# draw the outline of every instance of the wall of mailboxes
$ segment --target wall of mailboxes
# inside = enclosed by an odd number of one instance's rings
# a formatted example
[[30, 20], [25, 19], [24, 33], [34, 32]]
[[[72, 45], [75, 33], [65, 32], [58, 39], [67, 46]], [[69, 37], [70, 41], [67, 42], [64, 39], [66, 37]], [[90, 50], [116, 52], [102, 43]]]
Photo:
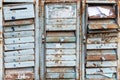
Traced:
[[119, 6], [120, 1], [118, 0], [60, 0], [0, 0], [0, 58], [0, 80], [120, 80], [120, 42], [119, 23], [120, 25], [119, 16]]

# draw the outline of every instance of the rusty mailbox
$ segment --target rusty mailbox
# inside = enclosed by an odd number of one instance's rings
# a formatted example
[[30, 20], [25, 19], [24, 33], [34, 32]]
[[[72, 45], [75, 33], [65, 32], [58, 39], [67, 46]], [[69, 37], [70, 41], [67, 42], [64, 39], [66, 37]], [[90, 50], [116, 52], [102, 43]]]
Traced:
[[118, 0], [60, 0], [4, 0], [0, 0], [0, 32], [1, 30], [0, 37], [0, 80], [120, 80], [120, 74], [119, 70], [120, 60], [120, 44], [119, 39], [120, 35], [119, 30], [119, 13]]

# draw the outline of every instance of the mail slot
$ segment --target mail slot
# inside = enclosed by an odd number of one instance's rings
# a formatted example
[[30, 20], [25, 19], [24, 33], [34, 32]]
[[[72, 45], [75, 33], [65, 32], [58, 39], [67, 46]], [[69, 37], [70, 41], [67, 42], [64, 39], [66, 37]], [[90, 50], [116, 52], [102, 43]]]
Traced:
[[19, 5], [5, 6], [3, 7], [4, 15], [4, 20], [13, 20], [26, 19], [34, 18], [35, 14], [34, 16], [34, 8], [33, 4], [25, 4], [23, 5]]

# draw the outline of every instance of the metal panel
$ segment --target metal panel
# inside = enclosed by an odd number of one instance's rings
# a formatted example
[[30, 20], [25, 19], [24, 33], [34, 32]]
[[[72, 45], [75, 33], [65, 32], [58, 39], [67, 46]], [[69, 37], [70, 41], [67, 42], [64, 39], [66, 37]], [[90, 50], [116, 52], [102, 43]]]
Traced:
[[21, 62], [30, 61], [34, 61], [35, 59], [34, 60], [34, 55], [25, 55], [27, 56], [23, 55], [25, 56], [14, 56], [4, 57], [4, 61], [7, 63], [12, 62]]
[[117, 37], [108, 37], [104, 38], [87, 38], [87, 43], [90, 44], [97, 44], [104, 43], [102, 44], [109, 43], [115, 43], [119, 40], [118, 39]]
[[74, 79], [75, 77], [75, 73], [47, 73], [46, 76], [46, 78], [51, 78], [52, 79], [57, 78], [58, 79], [62, 79], [66, 78], [67, 79], [72, 79], [70, 78]]
[[33, 68], [25, 68], [21, 69], [6, 69], [5, 72], [5, 78], [3, 79], [8, 80], [13, 80], [20, 79], [33, 80], [34, 78], [34, 73]]
[[101, 61], [87, 61], [86, 66], [87, 67], [117, 67], [117, 61], [103, 61], [105, 62]]
[[57, 61], [58, 60], [54, 61], [46, 61], [46, 66], [49, 67], [71, 67], [76, 66], [76, 61], [61, 61], [63, 60]]
[[93, 23], [95, 24], [89, 24], [88, 27], [89, 30], [93, 30], [104, 29], [117, 29], [118, 27], [118, 25], [116, 24], [97, 24]]
[[49, 31], [71, 31], [76, 30], [76, 25], [46, 25], [46, 30]]
[[54, 18], [52, 19], [57, 18], [76, 18], [76, 4], [72, 4], [72, 2], [69, 6], [69, 4], [58, 4], [60, 5], [54, 4], [48, 4], [46, 7], [46, 18], [50, 19]]
[[30, 30], [34, 30], [34, 25], [27, 25], [19, 26], [21, 25], [17, 26], [14, 26], [4, 27], [4, 31], [7, 32], [20, 31]]
[[6, 26], [13, 26], [20, 25], [18, 26], [22, 25], [33, 24], [34, 23], [33, 19], [28, 19], [30, 20], [20, 20], [14, 21], [4, 22], [3, 25]]
[[34, 43], [26, 43], [22, 44], [16, 44], [4, 45], [5, 51], [8, 50], [14, 50], [25, 49], [29, 49], [34, 48]]
[[61, 24], [68, 25], [72, 25], [76, 24], [77, 20], [76, 22], [76, 19], [65, 19], [67, 18], [63, 19], [58, 19], [60, 18], [56, 19], [46, 19], [46, 24], [50, 25], [57, 24], [55, 25]]
[[34, 49], [28, 49], [24, 50], [14, 51], [4, 52], [4, 55], [5, 57], [10, 56], [8, 57], [13, 56], [23, 56], [30, 55], [34, 55]]
[[24, 67], [22, 68], [27, 67], [33, 67], [34, 65], [34, 61], [27, 61], [25, 62], [16, 62], [4, 63], [5, 68], [21, 68]]
[[112, 74], [117, 72], [117, 68], [113, 67], [109, 68], [88, 68], [90, 69], [87, 68], [86, 70], [86, 74], [107, 74], [112, 73]]
[[95, 79], [100, 80], [116, 80], [115, 75], [116, 74], [101, 74], [99, 75], [86, 75], [86, 80], [97, 80]]
[[[94, 19], [105, 18], [116, 18], [115, 10], [116, 9], [112, 7], [114, 6], [107, 6], [101, 5], [103, 6], [96, 5], [98, 6], [88, 6], [88, 10], [87, 8], [88, 12], [88, 16], [90, 19]], [[93, 12], [94, 10], [94, 14]]]
[[8, 2], [11, 3], [16, 2], [14, 3], [19, 2], [28, 2], [26, 3], [32, 2], [32, 3], [36, 0], [4, 0], [4, 2]]
[[113, 3], [111, 4], [116, 3], [116, 0], [103, 0], [105, 1], [101, 0], [86, 0], [86, 3], [104, 3], [102, 4], [107, 3]]
[[47, 37], [46, 40], [46, 42], [75, 42], [76, 40], [76, 38], [74, 37]]
[[46, 49], [46, 54], [48, 55], [52, 54], [51, 55], [59, 54], [66, 55], [68, 54], [69, 55], [75, 55], [76, 51], [75, 49]]
[[87, 44], [87, 49], [116, 49], [117, 47], [117, 43], [108, 43], [104, 44]]
[[46, 46], [46, 48], [54, 48], [58, 49], [56, 48], [60, 49], [59, 48], [69, 49], [73, 48], [71, 49], [76, 48], [75, 43], [47, 43]]
[[3, 40], [5, 40], [5, 44], [13, 44], [26, 43], [30, 43], [34, 42], [34, 37], [23, 37], [19, 38], [8, 38]]
[[3, 7], [4, 12], [4, 16], [5, 20], [10, 20], [23, 19], [34, 18], [35, 14], [34, 16], [34, 9], [33, 4], [26, 4], [28, 5], [24, 5], [12, 6], [7, 6]]
[[[4, 38], [12, 38], [25, 37], [30, 37], [34, 36], [34, 31], [18, 31], [16, 32], [5, 32], [4, 34]], [[7, 30], [6, 28], [5, 30]]]
[[3, 80], [3, 73], [4, 75], [3, 71], [4, 73], [3, 68], [4, 68], [3, 65], [3, 34], [2, 36], [3, 32], [3, 22], [2, 24], [3, 19], [2, 8], [3, 4], [2, 6], [2, 0], [0, 0], [0, 80]]
[[[78, 39], [79, 34], [77, 33], [80, 32], [75, 30], [79, 28], [79, 26], [77, 24], [77, 7], [76, 3], [63, 3], [55, 4], [51, 3], [53, 4], [46, 4], [45, 9], [45, 27], [45, 33], [43, 34], [47, 34], [45, 36], [45, 46], [46, 56], [45, 54], [46, 69], [47, 71], [49, 70], [49, 72], [47, 72], [46, 73], [46, 79], [50, 79], [54, 80], [60, 79], [64, 80], [65, 79], [79, 79], [79, 70], [78, 72], [79, 64], [79, 58], [77, 59], [76, 55], [79, 56], [78, 53], [77, 51], [76, 53], [76, 48], [78, 51], [77, 45], [76, 47], [76, 42], [80, 41]], [[49, 69], [53, 68], [50, 71]], [[78, 28], [76, 27], [77, 25], [78, 27]], [[72, 68], [72, 73], [71, 71]], [[78, 44], [79, 46], [79, 43]]]

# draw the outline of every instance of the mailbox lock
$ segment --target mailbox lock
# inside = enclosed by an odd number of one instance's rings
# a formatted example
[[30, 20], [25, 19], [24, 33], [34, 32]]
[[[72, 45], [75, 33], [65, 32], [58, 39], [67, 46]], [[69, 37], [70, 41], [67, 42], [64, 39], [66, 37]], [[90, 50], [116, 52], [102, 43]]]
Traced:
[[15, 17], [13, 16], [10, 18], [13, 20], [15, 20]]

